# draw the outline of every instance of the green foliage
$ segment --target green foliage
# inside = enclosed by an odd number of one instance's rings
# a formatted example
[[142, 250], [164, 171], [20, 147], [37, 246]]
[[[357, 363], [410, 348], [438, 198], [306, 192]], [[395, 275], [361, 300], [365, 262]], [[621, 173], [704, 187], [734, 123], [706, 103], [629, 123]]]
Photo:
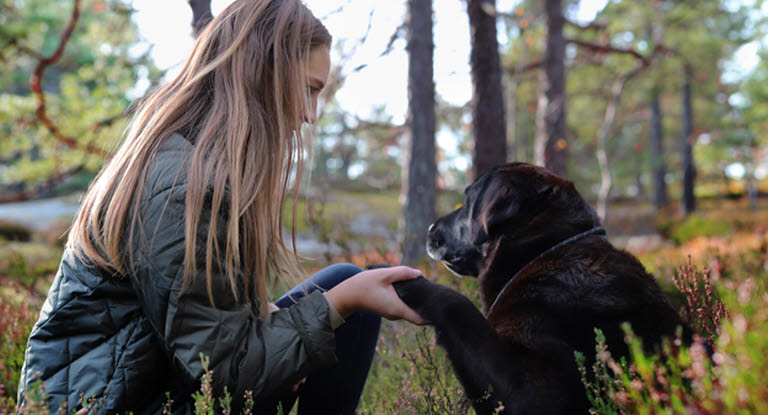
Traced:
[[725, 235], [730, 229], [729, 225], [722, 221], [703, 217], [699, 215], [694, 214], [685, 219], [685, 220], [672, 228], [669, 235], [670, 239], [679, 244], [687, 242], [698, 237], [708, 237]]
[[644, 353], [642, 344], [626, 323], [624, 327], [631, 355], [629, 364], [625, 358], [617, 362], [607, 349], [602, 331], [596, 329], [596, 354], [590, 373], [587, 369], [587, 364], [585, 356], [577, 352], [575, 356], [592, 410], [593, 414], [681, 414], [696, 413], [704, 408], [699, 406], [696, 393], [712, 393], [714, 371], [704, 346], [700, 343], [694, 343], [690, 349], [681, 346], [679, 339], [672, 344], [666, 342], [660, 355], [649, 355]]
[[[62, 249], [35, 242], [18, 243], [14, 242], [9, 242], [0, 246], [0, 278], [6, 278], [8, 282], [30, 290], [41, 278], [52, 277], [57, 270], [61, 257]], [[0, 284], [0, 288], [4, 288], [4, 284]], [[45, 283], [47, 281], [39, 281]]]
[[431, 328], [397, 327], [392, 326], [390, 331], [377, 348], [377, 358], [370, 376], [375, 381], [367, 383], [358, 411], [365, 414], [467, 414], [471, 409], [471, 404], [464, 396], [462, 388], [455, 376], [444, 352], [436, 346]]
[[[631, 355], [628, 361], [615, 361], [605, 347], [599, 336], [594, 363], [590, 372], [585, 356], [577, 356], [583, 379], [594, 414], [768, 414], [768, 388], [761, 374], [768, 370], [768, 360], [764, 357], [768, 348], [768, 292], [766, 288], [768, 256], [766, 248], [731, 256], [714, 255], [709, 261], [717, 278], [711, 277], [707, 269], [700, 272], [690, 262], [680, 267], [676, 277], [700, 289], [682, 289], [692, 308], [686, 312], [692, 325], [699, 328], [715, 324], [715, 331], [704, 330], [715, 350], [710, 360], [702, 339], [698, 339], [690, 348], [682, 347], [679, 341], [666, 345], [660, 354], [652, 355], [644, 352], [639, 341], [626, 326]], [[718, 292], [722, 298], [713, 300], [713, 292]], [[729, 311], [729, 315], [722, 312], [726, 307]]]
[[[30, 390], [25, 391], [25, 405], [17, 408], [16, 403], [15, 396], [3, 401], [1, 409], [6, 413], [19, 412], [24, 415], [49, 415], [50, 412], [47, 405], [47, 396], [44, 383], [40, 379], [31, 384]], [[64, 405], [61, 412], [66, 414], [66, 405]]]
[[[666, 167], [670, 196], [676, 197], [682, 173], [679, 169], [681, 140], [680, 97], [685, 65], [693, 68], [694, 139], [704, 137], [693, 146], [697, 163], [697, 185], [705, 181], [720, 182], [727, 163], [749, 160], [748, 153], [731, 147], [727, 137], [746, 127], [733, 121], [736, 112], [732, 105], [740, 95], [761, 97], [766, 72], [764, 63], [748, 93], [741, 85], [741, 79], [723, 76], [727, 68], [738, 64], [727, 64], [739, 47], [765, 34], [765, 26], [760, 24], [759, 5], [751, 3], [701, 0], [681, 2], [664, 0], [651, 2], [635, 1], [609, 1], [596, 17], [593, 26], [587, 29], [565, 24], [565, 37], [594, 45], [614, 47], [613, 51], [591, 49], [572, 42], [566, 46], [568, 142], [570, 162], [569, 177], [588, 198], [596, 192], [594, 185], [601, 179], [595, 165], [596, 136], [603, 120], [613, 81], [639, 62], [637, 56], [620, 51], [629, 51], [645, 57], [651, 56], [655, 46], [663, 45], [667, 50], [647, 62], [648, 66], [626, 85], [607, 145], [613, 182], [613, 197], [647, 197], [651, 192], [651, 168], [663, 163]], [[510, 72], [519, 69], [541, 57], [546, 34], [540, 3], [522, 0], [502, 19], [509, 41], [502, 47], [503, 63]], [[524, 161], [533, 159], [536, 103], [539, 87], [535, 71], [526, 71], [507, 81], [518, 85], [507, 98], [507, 106], [515, 112], [509, 117], [513, 159]], [[663, 121], [664, 154], [660, 158], [652, 156], [648, 126], [648, 107], [651, 90], [659, 94]], [[765, 118], [756, 113], [747, 129], [752, 136], [765, 137]], [[578, 6], [564, 7], [567, 19]], [[756, 107], [765, 107], [765, 100], [755, 99]]]
[[43, 124], [36, 113], [39, 101], [28, 86], [33, 73], [42, 58], [51, 56], [58, 46], [72, 15], [73, 1], [55, 2], [40, 0], [13, 1], [2, 0], [0, 18], [3, 28], [0, 32], [0, 100], [0, 131], [4, 138], [0, 144], [0, 159], [5, 167], [0, 174], [0, 191], [9, 192], [34, 188], [58, 172], [81, 166], [92, 175], [103, 162], [104, 154], [83, 151], [86, 146], [111, 150], [125, 127], [124, 112], [136, 95], [135, 84], [138, 79], [156, 79], [161, 75], [145, 54], [136, 54], [140, 49], [137, 27], [131, 19], [131, 7], [123, 0], [83, 0], [78, 21], [59, 61], [45, 70], [42, 80], [46, 113], [63, 136], [75, 140], [75, 146], [62, 144]]
[[25, 304], [14, 304], [0, 297], [0, 338], [4, 339], [0, 345], [0, 401], [0, 412], [5, 413], [7, 408], [13, 408], [18, 387], [19, 374], [24, 361], [24, 355], [26, 342], [36, 317], [35, 309]]
[[706, 268], [700, 272], [691, 262], [691, 257], [689, 256], [688, 263], [678, 268], [673, 277], [673, 281], [676, 287], [685, 298], [685, 302], [680, 312], [683, 320], [690, 324], [695, 331], [705, 337], [710, 344], [714, 344], [718, 336], [721, 321], [731, 316], [713, 287], [710, 268]]
[[210, 359], [202, 353], [199, 354], [202, 361], [202, 365], [204, 372], [200, 381], [201, 385], [200, 389], [193, 394], [193, 398], [195, 403], [195, 413], [199, 415], [214, 415], [214, 411], [215, 401], [213, 397], [212, 385], [213, 375], [212, 371], [209, 370]]

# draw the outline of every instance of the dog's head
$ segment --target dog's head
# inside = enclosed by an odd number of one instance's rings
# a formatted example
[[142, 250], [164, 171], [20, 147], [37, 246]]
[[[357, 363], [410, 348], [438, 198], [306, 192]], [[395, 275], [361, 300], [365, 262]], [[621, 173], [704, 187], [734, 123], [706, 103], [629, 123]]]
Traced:
[[570, 236], [597, 226], [599, 222], [594, 212], [576, 190], [570, 181], [563, 179], [543, 168], [523, 163], [512, 163], [494, 168], [480, 177], [466, 189], [464, 203], [456, 210], [440, 218], [430, 226], [427, 238], [427, 251], [430, 257], [443, 263], [456, 274], [467, 276], [477, 276], [485, 254], [484, 247], [503, 236], [518, 240], [522, 243], [537, 240], [546, 245], [548, 237], [554, 239], [553, 244], [559, 242], [563, 234]]

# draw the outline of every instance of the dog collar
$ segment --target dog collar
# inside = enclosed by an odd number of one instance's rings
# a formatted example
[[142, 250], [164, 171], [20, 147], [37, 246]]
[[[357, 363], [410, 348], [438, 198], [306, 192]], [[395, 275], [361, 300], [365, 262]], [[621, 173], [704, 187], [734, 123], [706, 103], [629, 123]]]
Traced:
[[494, 300], [488, 311], [488, 315], [490, 315], [496, 304], [507, 290], [518, 275], [519, 275], [532, 264], [553, 251], [563, 246], [588, 236], [593, 235], [606, 235], [606, 231], [602, 226], [598, 226], [564, 240], [540, 254], [530, 261], [517, 272], [505, 285]]

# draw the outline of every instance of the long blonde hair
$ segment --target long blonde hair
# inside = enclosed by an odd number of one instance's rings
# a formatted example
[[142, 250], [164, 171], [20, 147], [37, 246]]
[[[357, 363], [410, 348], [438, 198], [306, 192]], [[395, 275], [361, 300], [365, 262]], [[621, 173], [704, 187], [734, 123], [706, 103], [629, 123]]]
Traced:
[[[202, 214], [210, 215], [210, 228], [205, 245], [205, 273], [209, 299], [215, 308], [212, 277], [215, 269], [224, 271], [235, 299], [246, 302], [259, 298], [261, 316], [267, 315], [267, 274], [276, 278], [301, 270], [294, 251], [287, 247], [281, 232], [283, 202], [287, 193], [292, 169], [301, 177], [303, 140], [301, 130], [303, 109], [310, 105], [306, 88], [307, 66], [310, 51], [317, 46], [330, 47], [331, 36], [319, 20], [298, 0], [236, 0], [209, 23], [197, 39], [192, 52], [175, 78], [154, 92], [139, 106], [118, 150], [95, 179], [84, 199], [70, 233], [68, 244], [78, 256], [118, 274], [129, 275], [131, 270], [133, 244], [141, 199], [151, 160], [164, 140], [179, 130], [196, 144], [188, 165], [185, 211], [185, 249], [184, 286], [188, 284], [197, 269], [196, 240]], [[210, 211], [203, 212], [206, 196], [210, 197]]]

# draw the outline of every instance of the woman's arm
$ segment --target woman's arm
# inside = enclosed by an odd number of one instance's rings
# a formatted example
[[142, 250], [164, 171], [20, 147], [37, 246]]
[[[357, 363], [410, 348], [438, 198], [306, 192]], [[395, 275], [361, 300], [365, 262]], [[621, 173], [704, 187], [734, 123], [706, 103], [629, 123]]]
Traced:
[[[422, 320], [398, 298], [390, 283], [419, 276], [418, 271], [405, 267], [386, 268], [362, 272], [327, 292], [327, 299], [319, 292], [305, 297], [289, 308], [273, 312], [266, 319], [254, 318], [248, 306], [236, 304], [223, 276], [214, 275], [214, 293], [216, 308], [210, 306], [203, 271], [196, 273], [188, 287], [181, 289], [184, 259], [184, 185], [157, 193], [143, 204], [139, 238], [132, 244], [136, 273], [132, 278], [144, 312], [171, 359], [192, 384], [203, 374], [200, 353], [209, 357], [214, 379], [214, 391], [220, 393], [226, 385], [235, 398], [241, 397], [245, 390], [252, 390], [255, 396], [267, 396], [279, 387], [288, 387], [315, 370], [335, 364], [335, 337], [329, 321], [329, 302], [345, 317], [355, 311], [371, 311], [388, 318], [405, 318], [418, 324]], [[201, 229], [207, 231], [208, 222], [203, 214]], [[204, 235], [198, 235], [198, 241], [204, 240]]]
[[[255, 397], [264, 397], [281, 387], [288, 387], [315, 370], [332, 365], [337, 361], [335, 354], [335, 337], [329, 321], [327, 301], [319, 291], [303, 298], [290, 308], [278, 310], [265, 318], [254, 318], [249, 305], [236, 303], [224, 276], [214, 274], [213, 289], [216, 307], [211, 307], [205, 281], [204, 264], [198, 264], [201, 269], [193, 275], [190, 284], [182, 290], [184, 259], [184, 185], [161, 191], [142, 203], [142, 219], [132, 248], [135, 273], [131, 277], [145, 316], [180, 374], [193, 386], [203, 373], [201, 354], [209, 358], [213, 377], [214, 393], [221, 394], [225, 385], [235, 400], [240, 400], [246, 390], [252, 390]], [[208, 221], [203, 214], [198, 241], [205, 240], [203, 233], [207, 231]]]

